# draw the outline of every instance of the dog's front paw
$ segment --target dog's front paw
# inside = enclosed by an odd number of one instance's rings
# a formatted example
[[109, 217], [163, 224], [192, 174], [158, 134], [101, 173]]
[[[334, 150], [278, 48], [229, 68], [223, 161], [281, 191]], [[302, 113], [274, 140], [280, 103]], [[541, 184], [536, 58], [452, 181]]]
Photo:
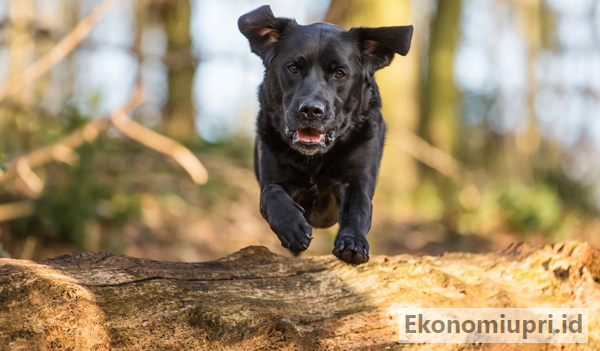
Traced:
[[276, 234], [280, 240], [282, 246], [288, 249], [293, 253], [299, 253], [306, 250], [310, 244], [312, 239], [312, 227], [307, 222], [299, 210], [295, 208], [283, 211], [277, 216], [269, 219], [271, 228]]
[[339, 259], [344, 262], [353, 265], [357, 265], [365, 263], [369, 261], [369, 245], [367, 241], [364, 237], [349, 235], [338, 235], [335, 241], [332, 253]]
[[311, 242], [312, 238], [312, 228], [302, 217], [302, 220], [289, 222], [286, 226], [276, 232], [281, 242], [282, 246], [288, 249], [293, 253], [297, 254], [307, 249]]

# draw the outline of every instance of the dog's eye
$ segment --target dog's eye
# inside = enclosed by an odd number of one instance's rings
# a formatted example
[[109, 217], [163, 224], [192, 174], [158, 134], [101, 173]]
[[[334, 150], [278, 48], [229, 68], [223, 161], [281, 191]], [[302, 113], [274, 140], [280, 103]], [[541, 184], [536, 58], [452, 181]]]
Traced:
[[288, 69], [290, 72], [295, 74], [298, 73], [298, 70], [296, 65], [290, 65], [288, 68]]
[[336, 78], [343, 78], [345, 76], [345, 72], [341, 70], [337, 70], [337, 71], [335, 75]]

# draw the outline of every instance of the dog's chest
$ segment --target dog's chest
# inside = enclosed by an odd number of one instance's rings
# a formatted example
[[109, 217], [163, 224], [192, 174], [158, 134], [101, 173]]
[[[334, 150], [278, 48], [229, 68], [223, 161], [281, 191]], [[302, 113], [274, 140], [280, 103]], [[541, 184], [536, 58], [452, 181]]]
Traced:
[[324, 166], [322, 162], [298, 161], [291, 161], [291, 167], [302, 174], [312, 183], [316, 182], [317, 177], [323, 172]]
[[333, 193], [331, 185], [326, 183], [320, 183], [313, 179], [309, 188], [297, 192], [293, 197], [295, 202], [301, 205], [305, 210], [305, 217], [309, 223], [314, 227], [323, 228], [329, 227], [336, 222], [339, 209], [339, 205], [336, 198]]

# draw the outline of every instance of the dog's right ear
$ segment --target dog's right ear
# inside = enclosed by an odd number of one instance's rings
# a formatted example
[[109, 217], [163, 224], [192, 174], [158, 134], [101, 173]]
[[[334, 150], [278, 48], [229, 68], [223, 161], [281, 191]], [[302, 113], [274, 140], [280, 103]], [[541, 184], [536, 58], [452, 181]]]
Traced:
[[251, 51], [261, 57], [265, 65], [268, 65], [275, 55], [275, 47], [283, 32], [290, 24], [295, 23], [295, 20], [284, 18], [276, 18], [271, 10], [270, 5], [265, 5], [240, 17], [238, 21], [238, 26], [240, 31], [250, 42]]

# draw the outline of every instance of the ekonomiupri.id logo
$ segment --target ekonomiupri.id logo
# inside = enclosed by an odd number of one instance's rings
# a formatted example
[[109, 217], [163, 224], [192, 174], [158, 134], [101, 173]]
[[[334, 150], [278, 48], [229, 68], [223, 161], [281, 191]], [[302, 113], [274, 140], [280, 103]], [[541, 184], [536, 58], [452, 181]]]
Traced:
[[588, 308], [403, 308], [398, 310], [399, 316], [399, 335], [401, 343], [588, 343]]

